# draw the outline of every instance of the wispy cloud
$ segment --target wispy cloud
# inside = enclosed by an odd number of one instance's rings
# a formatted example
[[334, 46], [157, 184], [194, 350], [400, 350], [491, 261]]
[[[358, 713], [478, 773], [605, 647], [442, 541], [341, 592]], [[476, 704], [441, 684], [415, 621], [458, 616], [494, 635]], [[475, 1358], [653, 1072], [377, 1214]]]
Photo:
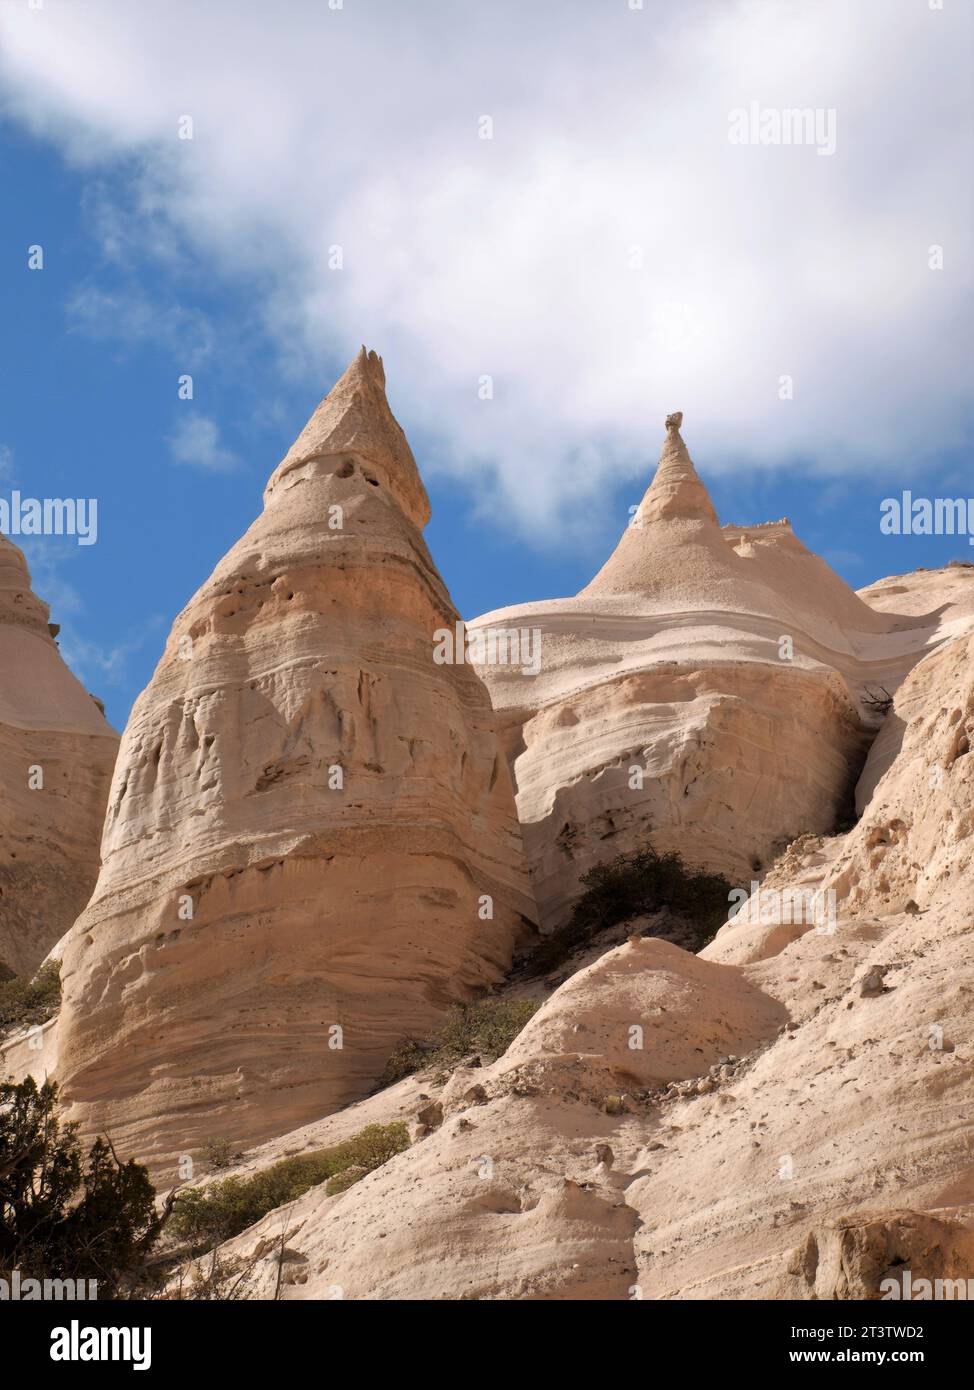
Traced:
[[206, 315], [200, 311], [173, 304], [161, 304], [137, 287], [129, 286], [105, 290], [91, 283], [76, 289], [67, 302], [68, 328], [100, 341], [115, 341], [129, 346], [148, 343], [168, 347], [182, 364], [193, 369], [210, 356], [213, 346], [213, 328]]
[[42, 536], [17, 536], [16, 541], [24, 552], [29, 566], [32, 590], [49, 605], [53, 621], [59, 621], [64, 615], [77, 615], [83, 612], [85, 606], [79, 590], [65, 574], [65, 567], [78, 562], [79, 552], [75, 546], [66, 546], [58, 538]]
[[239, 465], [239, 460], [235, 454], [221, 444], [219, 427], [214, 420], [187, 405], [183, 414], [178, 417], [176, 426], [168, 441], [173, 460], [179, 464], [198, 468], [215, 473], [233, 472]]
[[73, 672], [87, 686], [101, 684], [116, 687], [124, 686], [129, 676], [129, 664], [131, 657], [137, 654], [145, 643], [142, 637], [105, 646], [88, 640], [72, 628], [62, 630], [57, 639], [62, 657]]

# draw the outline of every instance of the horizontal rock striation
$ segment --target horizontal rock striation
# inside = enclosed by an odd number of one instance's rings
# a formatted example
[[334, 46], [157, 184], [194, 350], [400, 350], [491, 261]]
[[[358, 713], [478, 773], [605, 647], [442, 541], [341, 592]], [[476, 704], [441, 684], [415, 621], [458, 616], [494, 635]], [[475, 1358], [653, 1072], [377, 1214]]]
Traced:
[[[903, 682], [891, 714], [902, 741], [854, 829], [841, 836], [800, 841], [761, 887], [769, 892], [816, 882], [836, 892], [836, 918], [827, 930], [810, 922], [782, 936], [760, 920], [730, 922], [698, 957], [665, 941], [636, 939], [609, 951], [558, 988], [496, 1063], [458, 1069], [444, 1087], [431, 1077], [419, 1098], [404, 1085], [374, 1099], [368, 1119], [398, 1117], [434, 1093], [440, 1118], [430, 1133], [419, 1127], [413, 1147], [337, 1198], [313, 1189], [289, 1213], [289, 1242], [302, 1261], [286, 1297], [478, 1299], [876, 1299], [888, 1297], [891, 1279], [904, 1297], [924, 1297], [922, 1280], [974, 1280], [974, 1146], [971, 909], [974, 867], [974, 639], [969, 634], [929, 654]], [[280, 1220], [280, 1213], [233, 1241], [231, 1252], [248, 1259]], [[274, 1267], [268, 1259], [265, 1286], [273, 1290]]]
[[436, 664], [433, 633], [459, 620], [421, 536], [430, 509], [412, 454], [386, 402], [381, 361], [363, 348], [268, 482], [263, 512], [178, 617], [154, 678], [135, 705], [124, 736], [106, 822], [103, 869], [92, 901], [67, 942], [59, 1066], [72, 1112], [88, 1130], [107, 1128], [126, 1150], [162, 1163], [216, 1133], [249, 1143], [279, 1133], [358, 1098], [374, 1083], [402, 1037], [427, 1032], [451, 1001], [502, 979], [517, 938], [533, 915], [508, 769], [498, 744], [487, 691], [470, 664]]
[[[798, 540], [786, 520], [759, 527], [721, 527], [672, 415], [654, 480], [610, 559], [577, 597], [509, 607], [470, 623], [483, 645], [478, 668], [489, 686], [515, 780], [519, 815], [543, 928], [556, 928], [565, 921], [586, 869], [651, 841], [658, 850], [679, 849], [690, 863], [723, 873], [742, 888], [761, 876], [785, 844], [803, 832], [826, 832], [852, 810], [852, 793], [878, 719], [862, 698], [869, 686], [895, 687], [912, 664], [946, 636], [937, 613], [909, 612], [876, 611]], [[541, 654], [533, 664], [488, 659], [504, 649], [499, 633], [530, 633]]]

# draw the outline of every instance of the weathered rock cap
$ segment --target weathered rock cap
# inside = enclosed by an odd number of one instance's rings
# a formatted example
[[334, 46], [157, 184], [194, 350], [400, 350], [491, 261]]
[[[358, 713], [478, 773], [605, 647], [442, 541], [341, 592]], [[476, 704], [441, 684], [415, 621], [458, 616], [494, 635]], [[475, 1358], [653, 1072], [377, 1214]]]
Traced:
[[363, 347], [327, 396], [323, 399], [268, 482], [264, 495], [265, 505], [272, 503], [286, 477], [293, 486], [298, 469], [331, 474], [352, 465], [359, 468], [368, 483], [387, 492], [415, 525], [421, 529], [430, 518], [430, 504], [413, 455], [403, 431], [391, 411], [385, 392], [385, 375], [381, 357]]

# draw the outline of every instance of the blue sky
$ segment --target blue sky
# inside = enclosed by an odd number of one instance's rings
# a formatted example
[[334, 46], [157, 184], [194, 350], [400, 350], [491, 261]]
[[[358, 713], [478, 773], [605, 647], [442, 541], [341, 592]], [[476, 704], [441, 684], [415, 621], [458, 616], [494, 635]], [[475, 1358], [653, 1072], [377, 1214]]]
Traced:
[[[620, 14], [592, 33], [590, 11], [569, 3], [546, 28], [518, 35], [517, 5], [491, 9], [497, 31], [474, 37], [448, 80], [437, 52], [452, 19], [432, 0], [406, 37], [383, 4], [358, 4], [339, 40], [315, 7], [298, 3], [287, 35], [257, 6], [207, 8], [215, 27], [181, 30], [169, 7], [87, 0], [84, 47], [69, 9], [51, 0], [42, 16], [5, 15], [0, 200], [0, 493], [98, 498], [99, 543], [80, 548], [70, 536], [25, 541], [37, 591], [50, 602], [66, 658], [119, 727], [149, 678], [174, 617], [259, 510], [265, 479], [362, 340], [384, 355], [390, 399], [422, 468], [434, 509], [426, 540], [465, 617], [508, 603], [577, 592], [601, 565], [650, 479], [667, 410], [685, 409], [684, 435], [723, 521], [752, 522], [789, 515], [798, 534], [856, 587], [882, 575], [974, 556], [965, 538], [881, 537], [878, 503], [904, 486], [926, 495], [974, 495], [970, 455], [970, 194], [959, 185], [974, 126], [961, 63], [972, 29], [911, 29], [920, 6], [863, 4], [861, 30], [830, 4], [794, 9], [796, 30], [767, 33], [766, 78], [752, 49], [761, 6], [691, 5], [686, 23], [622, 30]], [[683, 126], [670, 120], [694, 82], [709, 85], [709, 66], [736, 96], [836, 102], [839, 142], [831, 159], [810, 150], [732, 150], [699, 99]], [[338, 44], [353, 86], [367, 69], [376, 85], [335, 140], [335, 111], [264, 63], [264, 50], [286, 42], [295, 61], [315, 41]], [[692, 43], [702, 71], [671, 89], [671, 74], [623, 107], [625, 119], [570, 79], [594, 48], [619, 80], [602, 82], [612, 96], [646, 91], [663, 30], [675, 50]], [[887, 77], [891, 106], [875, 127], [845, 50], [873, 55], [871, 100], [880, 106]], [[194, 110], [199, 133], [189, 149], [175, 145], [173, 113]], [[836, 66], [806, 91], [802, 45]], [[381, 75], [396, 60], [401, 100], [383, 111]], [[785, 369], [796, 372], [796, 400], [781, 403], [773, 386]], [[326, 250], [343, 244], [348, 273], [328, 275]], [[489, 366], [497, 397], [485, 410], [475, 385]], [[646, 276], [620, 268], [635, 243], [646, 256]], [[495, 141], [477, 139], [478, 113], [495, 111]], [[929, 244], [945, 244], [946, 272], [928, 270]], [[27, 270], [27, 247], [44, 246], [44, 270]], [[194, 401], [177, 399], [178, 377], [193, 374]], [[729, 45], [748, 79], [726, 78]], [[329, 102], [349, 100], [338, 70]], [[892, 104], [908, 70], [918, 87]], [[534, 71], [531, 98], [515, 80]], [[530, 66], [540, 43], [549, 67]]]

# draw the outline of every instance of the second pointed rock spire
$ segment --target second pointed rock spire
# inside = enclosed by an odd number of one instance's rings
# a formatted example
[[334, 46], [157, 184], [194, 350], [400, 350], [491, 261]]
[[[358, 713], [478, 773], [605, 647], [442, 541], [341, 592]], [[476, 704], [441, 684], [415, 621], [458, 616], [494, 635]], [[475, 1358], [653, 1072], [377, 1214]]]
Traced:
[[701, 520], [718, 527], [718, 519], [705, 486], [696, 471], [680, 432], [683, 416], [681, 411], [666, 418], [666, 433], [654, 478], [636, 515], [636, 523], [645, 525], [660, 520]]
[[[683, 412], [675, 412], [666, 418], [666, 433], [654, 478], [611, 557], [581, 594], [665, 593], [682, 577], [698, 574], [700, 588], [707, 591], [717, 574], [732, 567], [734, 561], [722, 537], [719, 522], [704, 482], [700, 479], [680, 433]], [[672, 554], [675, 549], [681, 550], [679, 560]]]

